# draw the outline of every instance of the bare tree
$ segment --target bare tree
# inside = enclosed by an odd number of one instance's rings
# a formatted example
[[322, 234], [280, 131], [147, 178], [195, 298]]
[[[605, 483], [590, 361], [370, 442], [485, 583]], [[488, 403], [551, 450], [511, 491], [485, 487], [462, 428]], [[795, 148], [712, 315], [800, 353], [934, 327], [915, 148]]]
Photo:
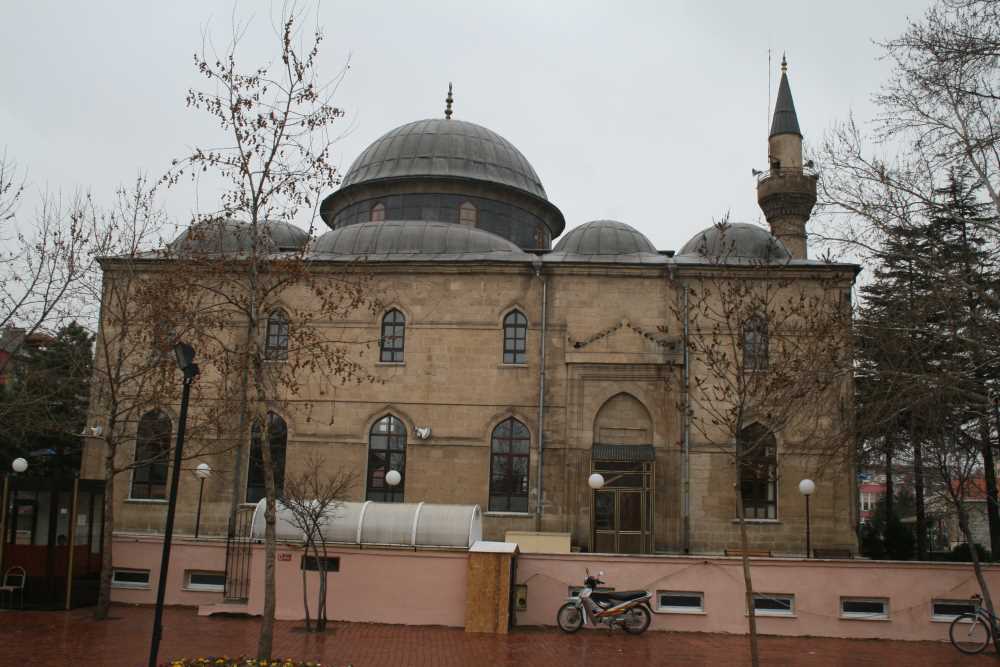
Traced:
[[0, 158], [0, 329], [16, 328], [19, 335], [6, 337], [6, 356], [0, 359], [0, 374], [16, 358], [25, 341], [37, 332], [53, 332], [73, 319], [86, 319], [87, 303], [81, 299], [83, 284], [93, 267], [94, 247], [85, 229], [85, 221], [92, 213], [93, 204], [88, 196], [78, 195], [67, 202], [56, 196], [48, 194], [42, 195], [32, 215], [23, 214], [23, 200], [27, 185], [15, 164], [4, 153]]
[[[800, 457], [802, 467], [820, 475], [831, 466], [842, 470], [854, 462], [850, 436], [851, 426], [850, 304], [847, 296], [854, 277], [852, 267], [813, 268], [806, 273], [778, 262], [744, 260], [724, 251], [704, 273], [685, 281], [687, 308], [677, 311], [678, 318], [688, 318], [687, 340], [693, 383], [689, 390], [689, 421], [703, 451], [726, 456], [734, 465], [734, 502], [739, 529], [752, 658], [755, 666], [759, 661], [746, 517], [774, 511], [765, 498], [755, 497], [750, 507], [744, 497], [742, 481], [765, 486], [776, 482], [776, 436], [781, 436], [787, 458]], [[724, 246], [729, 223], [718, 223]]]
[[[90, 448], [101, 454], [104, 482], [102, 574], [96, 617], [106, 619], [110, 605], [116, 482], [124, 474], [133, 473], [133, 487], [140, 479], [144, 492], [153, 497], [166, 497], [167, 471], [173, 447], [171, 420], [162, 410], [177, 403], [181, 386], [172, 352], [173, 345], [183, 338], [200, 348], [208, 348], [212, 339], [199, 333], [210, 329], [211, 303], [200, 293], [187, 290], [183, 267], [162, 259], [154, 248], [160, 244], [159, 233], [166, 223], [145, 178], [139, 177], [132, 188], [119, 190], [115, 207], [90, 219], [86, 231], [104, 272], [93, 271], [88, 285], [101, 308], [90, 400], [91, 423], [86, 433]], [[224, 432], [230, 411], [214, 397], [223, 393], [211, 373], [194, 386], [194, 405], [188, 424], [190, 436], [184, 460], [220, 455], [231, 447], [230, 441], [210, 435]]]
[[[220, 209], [203, 216], [202, 232], [210, 235], [233, 219], [243, 222], [246, 239], [236, 253], [189, 253], [179, 260], [188, 265], [193, 288], [218, 298], [219, 326], [239, 335], [219, 336], [215, 365], [223, 372], [230, 394], [240, 397], [236, 441], [246, 443], [252, 424], [260, 424], [265, 493], [265, 595], [258, 656], [265, 658], [271, 655], [275, 604], [275, 510], [279, 492], [266, 415], [300, 392], [304, 384], [319, 377], [342, 382], [371, 380], [350, 349], [361, 341], [330, 338], [325, 324], [374, 307], [361, 266], [322, 265], [309, 259], [304, 247], [282, 248], [274, 243], [275, 228], [308, 212], [311, 232], [322, 195], [338, 185], [337, 169], [329, 162], [330, 129], [343, 113], [331, 102], [339, 80], [322, 81], [317, 74], [317, 52], [324, 36], [318, 30], [306, 35], [298, 26], [302, 17], [294, 8], [283, 17], [278, 35], [279, 60], [254, 69], [242, 70], [237, 56], [240, 27], [223, 54], [196, 53], [195, 66], [213, 89], [189, 91], [187, 105], [214, 118], [227, 139], [220, 148], [194, 148], [186, 158], [176, 161], [165, 181], [169, 185], [209, 170], [221, 176], [226, 185]], [[278, 348], [270, 348], [266, 340], [271, 316], [280, 310], [287, 318], [278, 331]], [[234, 486], [234, 504], [240, 493]]]
[[324, 531], [331, 521], [335, 519], [340, 508], [357, 481], [356, 476], [352, 471], [341, 469], [330, 472], [324, 459], [320, 457], [311, 457], [305, 461], [303, 472], [286, 478], [280, 503], [290, 512], [290, 521], [303, 532], [305, 544], [302, 568], [303, 600], [305, 614], [306, 630], [311, 631], [310, 607], [308, 597], [308, 572], [307, 561], [310, 557], [316, 566], [319, 578], [316, 631], [325, 632], [327, 620], [327, 584], [328, 542]]

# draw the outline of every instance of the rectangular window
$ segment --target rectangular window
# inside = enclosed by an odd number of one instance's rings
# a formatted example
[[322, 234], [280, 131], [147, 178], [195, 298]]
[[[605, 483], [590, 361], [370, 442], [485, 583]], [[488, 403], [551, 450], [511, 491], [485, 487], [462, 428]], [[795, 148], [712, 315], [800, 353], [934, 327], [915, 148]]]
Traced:
[[792, 595], [761, 593], [763, 594], [755, 594], [753, 599], [755, 612], [756, 616], [794, 616], [794, 596]]
[[148, 589], [150, 581], [150, 574], [149, 570], [127, 569], [114, 568], [112, 575], [112, 586], [119, 588], [129, 588]]
[[657, 594], [657, 611], [669, 613], [704, 613], [704, 594], [700, 592], [685, 592], [659, 591]]
[[[300, 569], [308, 571], [319, 571], [320, 560], [313, 556], [301, 556]], [[339, 557], [325, 557], [325, 572], [339, 572]]]
[[932, 601], [932, 620], [949, 622], [959, 615], [966, 613], [976, 612], [976, 604], [970, 600], [943, 600], [940, 599]]
[[191, 571], [185, 571], [185, 588], [192, 590], [218, 592], [223, 592], [225, 589], [225, 572]]
[[882, 598], [841, 598], [841, 617], [851, 619], [883, 620], [889, 618], [889, 606], [888, 599]]

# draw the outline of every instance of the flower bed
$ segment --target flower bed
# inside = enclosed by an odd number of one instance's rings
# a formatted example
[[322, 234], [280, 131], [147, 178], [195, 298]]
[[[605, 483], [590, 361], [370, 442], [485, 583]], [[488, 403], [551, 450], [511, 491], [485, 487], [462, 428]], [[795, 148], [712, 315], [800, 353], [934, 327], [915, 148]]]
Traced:
[[167, 663], [163, 663], [161, 667], [322, 667], [321, 662], [307, 661], [298, 661], [290, 659], [272, 659], [268, 660], [245, 657], [233, 657], [223, 656], [220, 657], [182, 658], [173, 660]]

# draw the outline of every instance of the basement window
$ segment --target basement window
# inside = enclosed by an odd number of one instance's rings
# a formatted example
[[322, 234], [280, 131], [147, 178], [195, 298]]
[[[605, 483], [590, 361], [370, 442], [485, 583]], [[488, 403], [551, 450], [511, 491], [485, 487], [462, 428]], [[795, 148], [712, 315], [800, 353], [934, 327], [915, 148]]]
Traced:
[[705, 613], [704, 606], [704, 594], [700, 592], [689, 592], [657, 591], [657, 611], [664, 613], [680, 613], [701, 614]]
[[753, 599], [755, 616], [769, 616], [790, 617], [794, 616], [794, 596], [792, 595], [763, 593], [754, 595]]
[[976, 609], [976, 604], [970, 600], [959, 600], [937, 599], [932, 601], [932, 621], [950, 622], [960, 615], [966, 613], [974, 613]]
[[[301, 556], [300, 569], [308, 571], [320, 571], [319, 565], [321, 561], [313, 556]], [[325, 557], [325, 572], [339, 572], [339, 557]]]
[[889, 617], [889, 604], [888, 599], [882, 598], [841, 598], [841, 618], [847, 619], [866, 620], [887, 620]]
[[112, 575], [112, 587], [119, 588], [148, 589], [150, 581], [150, 570], [114, 568]]
[[[579, 597], [580, 593], [583, 589], [583, 587], [577, 586], [570, 586], [569, 589], [569, 597]], [[598, 587], [592, 590], [595, 592], [610, 593], [616, 590], [612, 587]]]
[[221, 592], [225, 591], [225, 573], [221, 572], [199, 571], [193, 571], [189, 570], [185, 572], [185, 587], [187, 590], [198, 591]]

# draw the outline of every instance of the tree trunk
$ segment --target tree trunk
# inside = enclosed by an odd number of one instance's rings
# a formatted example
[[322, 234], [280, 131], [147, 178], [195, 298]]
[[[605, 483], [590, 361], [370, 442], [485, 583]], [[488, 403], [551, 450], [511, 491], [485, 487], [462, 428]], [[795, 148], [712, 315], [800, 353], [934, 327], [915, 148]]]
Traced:
[[101, 570], [98, 599], [95, 611], [95, 618], [99, 620], [107, 619], [109, 614], [111, 599], [111, 585], [113, 569], [112, 548], [112, 541], [114, 525], [114, 452], [116, 448], [106, 441], [106, 448], [104, 464], [104, 472], [105, 480], [103, 502], [102, 525], [102, 545]]
[[990, 435], [990, 427], [988, 421], [981, 419], [980, 426], [985, 482], [987, 518], [990, 538], [990, 549], [994, 561], [1000, 556], [1000, 505], [998, 505], [998, 495], [996, 469], [993, 450]]
[[[265, 571], [264, 602], [257, 654], [260, 659], [270, 659], [272, 653], [276, 600], [275, 568], [276, 548], [276, 488], [270, 438], [270, 426], [266, 411], [262, 415], [261, 442], [261, 461], [264, 474], [266, 503], [265, 508]], [[254, 378], [258, 393], [257, 401], [260, 406], [266, 405], [262, 391], [262, 371], [259, 360], [254, 360]]]
[[[745, 600], [748, 616], [749, 635], [752, 667], [759, 667], [759, 654], [756, 621], [753, 600], [753, 590], [748, 552], [748, 541], [741, 489], [737, 486], [736, 491], [738, 519], [739, 524], [742, 555], [741, 559], [745, 589]], [[741, 467], [738, 463], [737, 470]]]
[[911, 412], [910, 423], [910, 443], [913, 450], [914, 497], [915, 501], [916, 525], [916, 541], [917, 559], [924, 562], [929, 558], [927, 538], [928, 533], [927, 528], [925, 505], [923, 456], [921, 443], [916, 440], [914, 416]]
[[[236, 447], [235, 459], [233, 468], [232, 495], [230, 510], [230, 515], [235, 516], [243, 496], [243, 462], [247, 457], [247, 451], [246, 446], [249, 441], [250, 434], [248, 413], [249, 373], [248, 364], [243, 364], [240, 379], [238, 435], [239, 441]], [[248, 324], [245, 344], [250, 347], [252, 339], [252, 330]]]
[[[308, 571], [303, 562], [301, 569], [303, 588], [303, 599], [305, 618], [305, 626], [306, 632], [311, 632], [311, 622], [308, 598], [307, 573]], [[307, 541], [304, 551], [304, 555], [308, 555], [309, 547], [309, 542]]]
[[[976, 579], [979, 585], [984, 604], [991, 615], [994, 615], [994, 607], [987, 583], [984, 576], [975, 543], [969, 527], [967, 514], [963, 502], [955, 500], [956, 508], [958, 512], [959, 520], [959, 526], [965, 538], [966, 542], [970, 547], [970, 554]], [[1000, 655], [1000, 637], [996, 632], [992, 633], [995, 649]]]
[[894, 514], [894, 495], [893, 472], [894, 441], [892, 435], [886, 437], [885, 446], [885, 496], [886, 524], [888, 524]]
[[326, 628], [327, 616], [326, 612], [327, 596], [327, 583], [326, 558], [327, 554], [326, 549], [325, 540], [321, 535], [322, 555], [321, 559], [319, 549], [314, 545], [316, 551], [318, 570], [320, 574], [319, 594], [317, 614], [318, 619], [317, 624], [317, 631], [324, 632]]

